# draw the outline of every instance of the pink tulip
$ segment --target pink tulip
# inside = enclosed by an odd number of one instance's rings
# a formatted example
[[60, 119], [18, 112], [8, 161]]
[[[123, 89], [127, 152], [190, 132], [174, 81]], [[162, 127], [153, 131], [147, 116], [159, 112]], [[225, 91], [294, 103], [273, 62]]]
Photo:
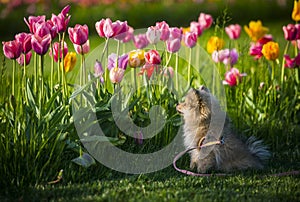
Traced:
[[194, 32], [188, 32], [183, 35], [183, 40], [185, 45], [190, 48], [194, 47], [197, 43], [197, 34]]
[[150, 44], [157, 44], [159, 42], [161, 35], [161, 30], [160, 32], [159, 28], [152, 26], [150, 27], [148, 27], [146, 34], [146, 36]]
[[56, 38], [58, 32], [58, 28], [57, 27], [51, 20], [47, 20], [47, 26], [50, 31], [51, 37], [52, 39]]
[[166, 42], [167, 47], [167, 51], [173, 53], [177, 52], [177, 50], [178, 52], [181, 46], [181, 40], [179, 38], [175, 38], [173, 39], [169, 38]]
[[225, 74], [225, 80], [223, 82], [224, 85], [235, 86], [239, 84], [242, 80], [242, 76], [243, 77], [247, 75], [244, 73], [240, 73], [238, 69], [234, 68], [232, 68], [227, 72]]
[[258, 40], [256, 43], [252, 42], [250, 47], [249, 54], [252, 56], [254, 56], [254, 59], [258, 59], [262, 57], [263, 55], [261, 51], [262, 51], [262, 49], [263, 45], [270, 41], [274, 40], [273, 39], [272, 35], [265, 35], [265, 36]]
[[111, 38], [116, 37], [116, 39], [121, 40], [126, 36], [126, 32], [127, 32], [129, 28], [126, 21], [124, 22], [118, 21], [114, 22], [110, 21], [112, 20], [108, 18], [107, 19], [103, 19], [97, 22], [96, 21], [95, 27], [97, 32], [100, 37]]
[[19, 65], [24, 66], [24, 58], [25, 60], [25, 65], [27, 66], [30, 62], [32, 56], [32, 52], [29, 52], [25, 54], [23, 53], [21, 54], [19, 58], [17, 58], [17, 61]]
[[40, 24], [46, 21], [45, 18], [46, 20], [46, 16], [45, 15], [41, 16], [29, 16], [27, 21], [25, 17], [24, 20], [25, 22], [29, 28], [31, 33], [33, 34], [34, 32], [33, 30], [35, 26], [35, 23], [40, 23]]
[[190, 23], [190, 31], [196, 33], [198, 37], [203, 33], [204, 27], [202, 27], [202, 25], [198, 22], [193, 21], [193, 22]]
[[51, 40], [51, 34], [49, 34], [42, 37], [37, 36], [39, 35], [33, 35], [32, 39], [31, 40], [33, 50], [39, 55], [45, 55], [48, 50], [50, 46]]
[[155, 64], [160, 64], [161, 62], [161, 58], [158, 52], [159, 51], [153, 50], [149, 50], [149, 51], [145, 53], [145, 59], [146, 63], [154, 65]]
[[22, 44], [17, 41], [18, 40], [12, 40], [14, 41], [2, 42], [3, 46], [3, 51], [5, 56], [10, 59], [15, 59], [19, 58], [22, 52]]
[[95, 77], [99, 77], [101, 83], [104, 83], [104, 79], [103, 76], [104, 72], [101, 62], [100, 63], [97, 59], [94, 66], [94, 75]]
[[115, 84], [118, 83], [120, 83], [122, 81], [125, 71], [126, 70], [116, 67], [114, 67], [114, 68], [110, 70], [109, 75], [111, 82]]
[[139, 34], [135, 36], [134, 35], [133, 40], [134, 44], [137, 49], [142, 49], [148, 46], [149, 42], [147, 39], [146, 34]]
[[69, 21], [71, 16], [67, 16], [68, 10], [69, 12], [70, 7], [66, 6], [62, 11], [61, 13], [56, 16], [55, 14], [52, 14], [51, 21], [57, 28], [57, 32], [60, 33], [62, 33], [66, 31], [68, 26]]
[[76, 24], [74, 28], [68, 28], [69, 37], [71, 41], [73, 44], [82, 45], [86, 43], [88, 39], [88, 35], [89, 31], [88, 30], [88, 26], [86, 25], [81, 26], [83, 25]]
[[163, 74], [166, 78], [167, 77], [173, 78], [174, 75], [174, 71], [172, 67], [167, 67], [163, 69]]
[[126, 43], [132, 40], [134, 36], [134, 29], [130, 26], [128, 26], [128, 32], [127, 30], [126, 35], [122, 40], [121, 39], [122, 43]]
[[74, 50], [75, 48], [76, 53], [81, 54], [85, 54], [89, 52], [90, 51], [90, 47], [89, 40], [87, 40], [86, 43], [85, 43], [81, 45], [73, 44], [74, 46]]
[[284, 55], [285, 63], [285, 67], [288, 68], [292, 68], [299, 67], [300, 65], [300, 53], [294, 58], [290, 58], [290, 56], [286, 54]]
[[27, 53], [32, 49], [31, 40], [32, 34], [26, 33], [22, 32], [24, 33], [20, 33], [15, 36], [15, 38], [22, 46], [22, 53]]
[[230, 25], [226, 27], [225, 26], [225, 31], [229, 37], [230, 39], [234, 40], [239, 38], [241, 33], [241, 26], [238, 24], [234, 24]]
[[211, 15], [203, 13], [200, 13], [198, 20], [198, 21], [203, 29], [207, 29], [210, 28], [211, 24], [212, 26], [213, 20], [213, 19]]
[[33, 27], [33, 31], [34, 35], [41, 37], [43, 37], [49, 34], [51, 34], [50, 29], [48, 28], [50, 28], [49, 24], [46, 23], [48, 22], [43, 22], [41, 23], [35, 23]]
[[165, 41], [169, 39], [170, 32], [169, 27], [169, 25], [164, 21], [160, 22], [158, 22], [157, 21], [156, 26], [160, 31], [161, 33], [160, 40]]
[[[62, 47], [59, 42], [55, 42], [53, 43], [53, 47], [52, 49], [54, 50], [50, 50], [50, 56], [52, 56], [53, 57], [55, 62], [58, 62], [59, 57], [61, 60], [62, 56], [66, 56], [68, 52], [68, 49], [67, 44], [68, 43], [64, 42], [64, 46]], [[60, 46], [60, 51], [59, 49]]]
[[160, 67], [162, 66], [159, 65], [146, 63], [141, 69], [141, 72], [140, 70], [139, 75], [143, 75], [146, 71], [147, 78], [150, 79], [154, 72], [154, 71], [158, 72]]
[[174, 39], [175, 38], [179, 38], [181, 41], [182, 37], [182, 33], [183, 35], [182, 29], [175, 27], [173, 27], [169, 29], [170, 31], [170, 37], [168, 38]]

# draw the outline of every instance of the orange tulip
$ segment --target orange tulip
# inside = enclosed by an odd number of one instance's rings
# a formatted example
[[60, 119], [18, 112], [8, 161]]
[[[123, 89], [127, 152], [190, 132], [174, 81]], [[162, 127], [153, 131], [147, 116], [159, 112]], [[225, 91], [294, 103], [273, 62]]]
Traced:
[[292, 19], [297, 22], [298, 21], [300, 20], [300, 1], [296, 1], [296, 0], [294, 2], [294, 7], [292, 13]]
[[264, 27], [263, 26], [261, 21], [259, 20], [257, 21], [252, 21], [249, 23], [249, 27], [245, 26], [244, 27], [245, 30], [247, 34], [248, 34], [252, 41], [256, 41], [255, 42], [262, 38], [265, 34], [269, 31], [268, 28]]
[[271, 41], [263, 45], [262, 52], [262, 53], [268, 61], [269, 60], [276, 60], [279, 56], [279, 44], [275, 42]]

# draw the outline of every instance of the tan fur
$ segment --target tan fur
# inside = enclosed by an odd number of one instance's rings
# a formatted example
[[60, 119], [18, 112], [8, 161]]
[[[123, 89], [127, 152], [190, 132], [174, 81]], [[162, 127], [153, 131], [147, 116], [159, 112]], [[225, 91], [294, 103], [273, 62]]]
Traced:
[[265, 146], [262, 145], [262, 142], [252, 137], [246, 143], [242, 141], [236, 136], [229, 119], [226, 113], [221, 108], [218, 102], [203, 85], [198, 90], [192, 89], [188, 92], [183, 103], [179, 103], [177, 106], [177, 111], [183, 115], [184, 121], [184, 144], [186, 148], [191, 148], [196, 147], [201, 138], [205, 137], [205, 143], [222, 139], [224, 140], [224, 144], [211, 146], [206, 148], [191, 150], [190, 155], [191, 159], [190, 166], [193, 170], [195, 166], [200, 173], [206, 172], [210, 169], [214, 169], [226, 171], [231, 171], [237, 169], [255, 168], [259, 169], [263, 168], [263, 163], [270, 155]]

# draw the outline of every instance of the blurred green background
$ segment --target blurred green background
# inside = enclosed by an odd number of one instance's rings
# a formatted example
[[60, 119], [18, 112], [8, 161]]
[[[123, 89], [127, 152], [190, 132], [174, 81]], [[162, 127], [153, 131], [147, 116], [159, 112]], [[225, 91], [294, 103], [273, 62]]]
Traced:
[[291, 13], [293, 6], [293, 0], [212, 0], [169, 0], [165, 1], [151, 0], [123, 0], [119, 1], [113, 0], [0, 0], [0, 35], [1, 41], [12, 39], [15, 34], [23, 31], [28, 32], [26, 25], [23, 18], [32, 15], [46, 15], [49, 19], [52, 13], [58, 14], [65, 5], [70, 4], [71, 6], [70, 14], [72, 15], [71, 20], [69, 25], [72, 26], [76, 24], [88, 24], [91, 35], [96, 33], [94, 28], [95, 22], [103, 18], [109, 17], [113, 20], [127, 20], [129, 25], [135, 28], [144, 28], [155, 24], [155, 22], [165, 20], [171, 26], [189, 26], [190, 21], [194, 21], [198, 19], [199, 13], [203, 12], [211, 14], [216, 19], [223, 20], [224, 13], [227, 13], [226, 23], [234, 23], [247, 24], [251, 20], [256, 20], [260, 19], [264, 22], [275, 22], [294, 23], [291, 19]]

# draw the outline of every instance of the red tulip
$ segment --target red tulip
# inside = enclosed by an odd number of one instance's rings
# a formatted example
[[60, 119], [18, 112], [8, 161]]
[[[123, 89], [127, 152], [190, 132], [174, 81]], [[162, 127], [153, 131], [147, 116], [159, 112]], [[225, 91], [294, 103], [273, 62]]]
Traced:
[[22, 52], [22, 44], [17, 41], [18, 40], [12, 40], [14, 41], [2, 42], [3, 46], [3, 51], [5, 56], [10, 59], [15, 59], [19, 58]]
[[149, 51], [145, 53], [145, 59], [146, 63], [151, 64], [160, 64], [161, 62], [161, 58], [158, 52], [159, 51], [153, 50], [149, 50]]
[[68, 28], [69, 37], [71, 41], [73, 44], [82, 45], [86, 43], [88, 39], [88, 26], [86, 25], [81, 26], [83, 25], [76, 24], [74, 28]]

